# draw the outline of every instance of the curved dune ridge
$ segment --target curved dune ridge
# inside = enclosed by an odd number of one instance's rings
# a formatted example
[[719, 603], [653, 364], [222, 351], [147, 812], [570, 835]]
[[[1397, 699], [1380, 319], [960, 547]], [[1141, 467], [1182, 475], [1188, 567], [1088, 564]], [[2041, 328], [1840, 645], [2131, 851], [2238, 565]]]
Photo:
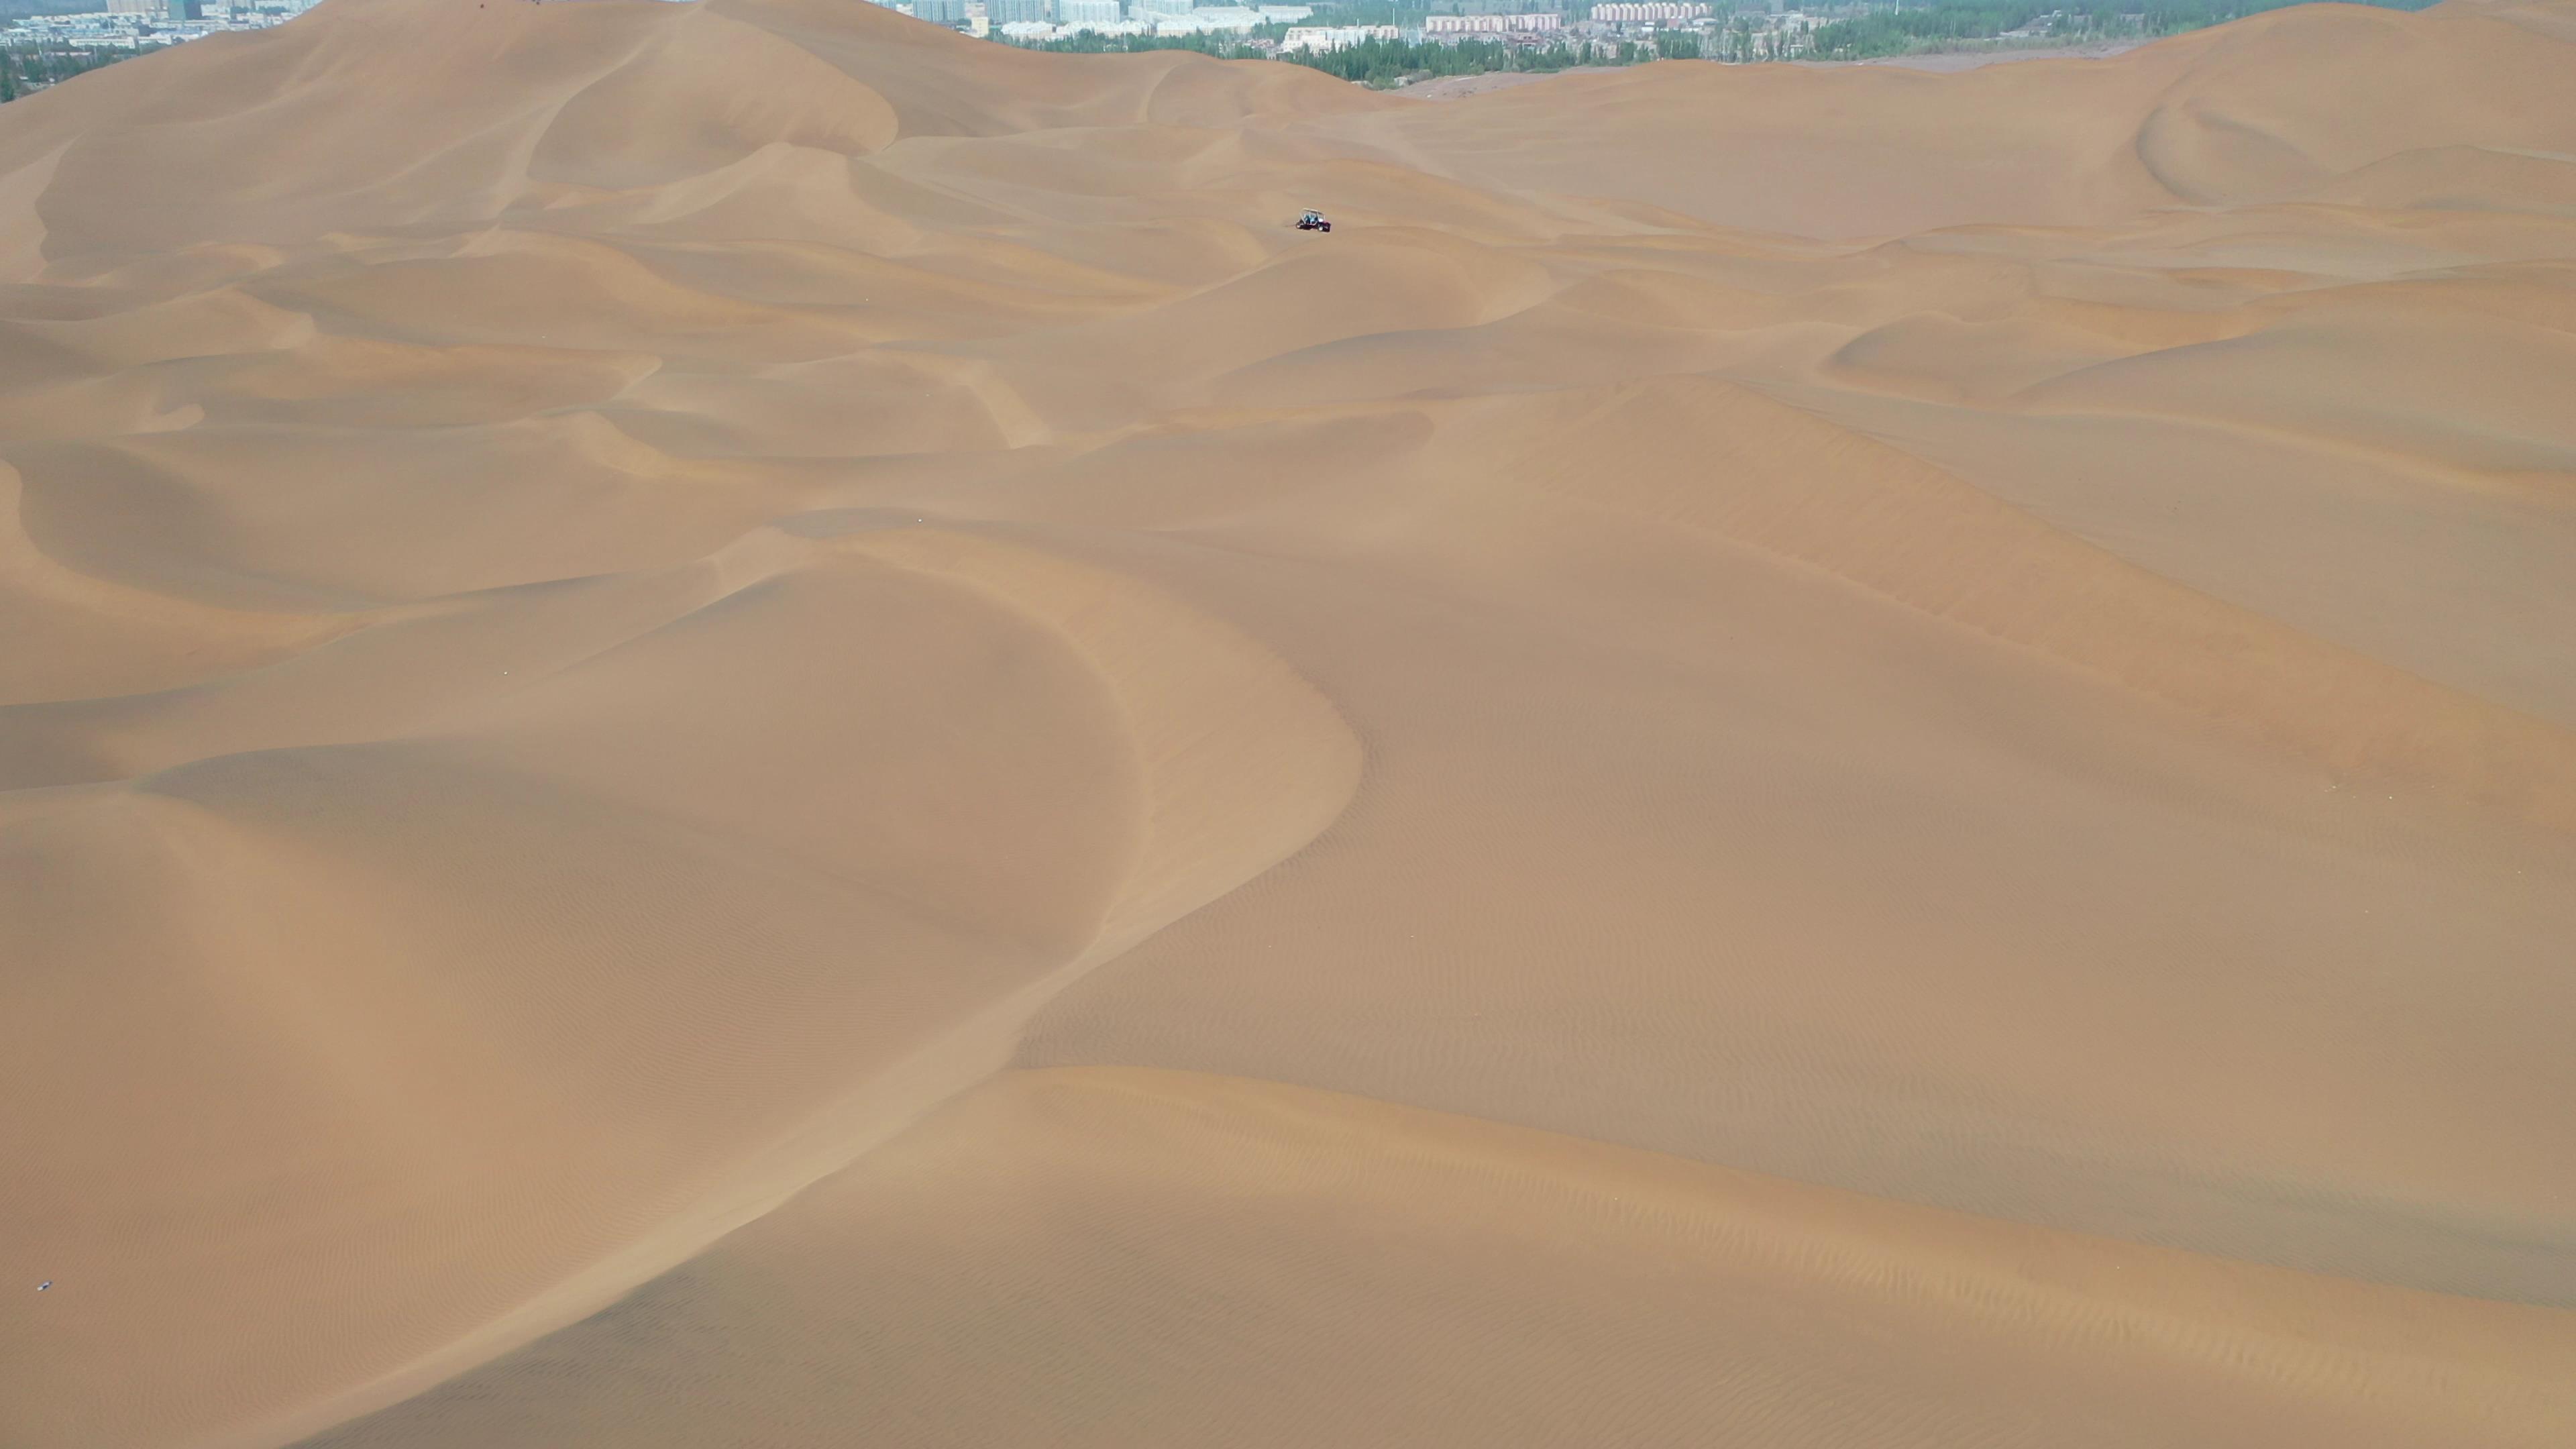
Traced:
[[2576, 1430], [2576, 88], [2576, 9], [2564, 0], [2287, 9], [2120, 55], [1958, 72], [1663, 64], [1425, 103], [1277, 64], [1037, 54], [968, 40], [854, 0], [334, 0], [294, 23], [145, 56], [0, 108], [0, 1443], [15, 1449], [928, 1444], [1371, 1444], [2565, 1446]]

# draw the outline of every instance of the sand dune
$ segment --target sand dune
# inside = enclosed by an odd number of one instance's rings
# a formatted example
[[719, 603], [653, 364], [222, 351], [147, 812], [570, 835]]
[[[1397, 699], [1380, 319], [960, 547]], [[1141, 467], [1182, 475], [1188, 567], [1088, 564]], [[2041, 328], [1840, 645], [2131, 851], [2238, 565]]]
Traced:
[[[1098, 1068], [1010, 1075], [624, 1304], [483, 1373], [315, 1441], [316, 1445], [708, 1442], [757, 1426], [762, 1443], [827, 1443], [835, 1425], [861, 1424], [909, 1443], [1402, 1442], [2269, 1444], [2318, 1434], [2346, 1444], [2407, 1443], [2454, 1426], [2470, 1401], [2486, 1443], [2547, 1443], [2560, 1426], [2530, 1387], [2576, 1349], [2564, 1314], [2330, 1280], [1941, 1213], [1485, 1123], [1234, 1079]], [[704, 1382], [712, 1345], [724, 1346], [724, 1399]]]
[[2560, 1445], [2576, 1439], [2576, 439], [2576, 15], [2557, 0], [2386, 11], [2307, 5], [2117, 54], [1947, 73], [1663, 64], [1415, 102], [1277, 64], [1036, 54], [963, 39], [854, 0], [334, 0], [294, 24], [134, 59], [0, 109], [0, 1443], [25, 1449], [920, 1444]]

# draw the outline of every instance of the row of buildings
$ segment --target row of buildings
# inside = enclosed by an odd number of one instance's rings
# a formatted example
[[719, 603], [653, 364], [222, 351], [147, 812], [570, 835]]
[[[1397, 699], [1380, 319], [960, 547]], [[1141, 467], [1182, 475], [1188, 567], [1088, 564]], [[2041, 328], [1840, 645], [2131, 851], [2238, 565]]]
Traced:
[[1426, 38], [1491, 34], [1532, 34], [1557, 31], [1562, 28], [1564, 16], [1556, 12], [1516, 13], [1435, 14], [1425, 17], [1424, 34]]
[[1705, 20], [1710, 14], [1710, 6], [1703, 3], [1678, 3], [1674, 0], [1649, 0], [1645, 3], [1612, 3], [1606, 0], [1591, 7], [1591, 18], [1597, 22], [1609, 24], [1684, 24]]
[[293, 17], [313, 8], [320, 0], [108, 0], [103, 13], [113, 17], [134, 17], [152, 23], [208, 22], [227, 26], [237, 20], [247, 27], [261, 20], [273, 22]]
[[1341, 26], [1289, 27], [1279, 45], [1279, 53], [1324, 52], [1346, 49], [1372, 41], [1394, 42], [1401, 37], [1397, 26]]
[[1310, 5], [1227, 5], [1194, 7], [1190, 0], [910, 0], [889, 6], [929, 22], [982, 32], [989, 28], [1014, 39], [1047, 38], [1054, 33], [1151, 34], [1245, 33], [1264, 25], [1291, 25], [1313, 15]]
[[[1562, 9], [1540, 9], [1551, 1], [1445, 0], [1456, 12], [1426, 15], [1417, 30], [1386, 25], [1306, 24], [1314, 10], [1306, 4], [1193, 4], [1191, 0], [876, 0], [929, 22], [1026, 44], [1065, 40], [1086, 34], [1103, 37], [1250, 36], [1269, 27], [1283, 27], [1274, 47], [1281, 52], [1336, 50], [1376, 40], [1420, 40], [1443, 45], [1473, 39], [1498, 40], [1517, 47], [1544, 46], [1560, 39], [1607, 43], [1644, 31], [1702, 28], [1711, 25], [1712, 5], [1701, 0], [1599, 0], [1584, 19], [1570, 19]], [[1265, 53], [1274, 48], [1272, 39], [1250, 42]]]
[[139, 50], [176, 43], [223, 30], [257, 29], [279, 24], [310, 9], [319, 0], [106, 0], [105, 9], [85, 12], [21, 16], [8, 21], [0, 31], [0, 44], [65, 46], [85, 50]]
[[[1373, 41], [1397, 41], [1402, 33], [1393, 25], [1304, 26], [1292, 23], [1312, 16], [1311, 6], [1217, 6], [1189, 8], [1179, 0], [1131, 0], [1126, 17], [1117, 15], [1118, 0], [1054, 0], [1055, 21], [1005, 20], [990, 31], [1016, 42], [1042, 42], [1088, 32], [1101, 35], [1248, 35], [1265, 25], [1285, 27], [1274, 49], [1279, 54], [1334, 51]], [[1269, 50], [1271, 41], [1256, 41], [1258, 47]]]

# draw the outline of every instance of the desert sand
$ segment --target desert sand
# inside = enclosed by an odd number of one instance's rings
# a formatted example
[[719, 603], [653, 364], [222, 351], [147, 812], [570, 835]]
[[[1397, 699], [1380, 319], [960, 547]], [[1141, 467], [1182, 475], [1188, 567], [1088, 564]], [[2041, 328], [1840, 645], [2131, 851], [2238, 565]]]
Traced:
[[875, 1445], [2398, 1446], [2564, 1448], [2576, 1426], [2576, 4], [2299, 7], [2102, 58], [1925, 72], [1668, 63], [1425, 104], [1273, 63], [1017, 52], [848, 0], [333, 0], [297, 22], [129, 61], [0, 109], [0, 1435], [8, 1449], [653, 1449]]

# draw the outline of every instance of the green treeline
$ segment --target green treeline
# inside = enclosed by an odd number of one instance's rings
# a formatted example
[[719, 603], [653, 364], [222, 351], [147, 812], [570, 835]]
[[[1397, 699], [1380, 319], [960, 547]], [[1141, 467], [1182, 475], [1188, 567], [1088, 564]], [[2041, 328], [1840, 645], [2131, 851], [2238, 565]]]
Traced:
[[[1023, 48], [1078, 54], [1122, 53], [1161, 50], [1187, 50], [1224, 59], [1262, 58], [1262, 53], [1240, 43], [1239, 39], [1201, 34], [1182, 36], [1104, 36], [1096, 32], [1084, 31], [1066, 38], [1026, 44]], [[1284, 32], [1284, 27], [1265, 27], [1252, 33], [1276, 36]]]
[[0, 102], [10, 101], [32, 91], [129, 57], [133, 52], [98, 48], [42, 45], [0, 47]]
[[[1385, 89], [1403, 80], [1514, 71], [1546, 73], [1587, 65], [1627, 65], [1661, 59], [1697, 59], [1702, 55], [1698, 37], [1688, 34], [1666, 34], [1655, 40], [1590, 45], [1559, 43], [1543, 47], [1512, 47], [1497, 41], [1465, 40], [1452, 44], [1374, 40], [1339, 50], [1277, 54], [1276, 59], [1313, 68], [1342, 79]], [[1072, 54], [1185, 49], [1225, 59], [1269, 58], [1238, 39], [1200, 35], [1173, 37], [1126, 36], [1110, 37], [1089, 32], [1029, 47]], [[1279, 27], [1267, 27], [1253, 34], [1276, 40]]]
[[[1817, 27], [1797, 55], [1812, 59], [1862, 59], [1941, 49], [1968, 41], [1993, 40], [2019, 31], [2057, 41], [2154, 37], [2198, 29], [2293, 4], [2299, 0], [2053, 0], [2045, 5], [2024, 0], [1928, 0], [1903, 10], [1874, 13]], [[2388, 8], [2420, 10], [2433, 0], [2360, 0]]]
[[1342, 79], [1380, 87], [1390, 86], [1403, 76], [1453, 76], [1512, 70], [1559, 71], [1577, 63], [1564, 46], [1516, 51], [1497, 42], [1465, 41], [1450, 45], [1374, 40], [1334, 51], [1304, 51], [1280, 55], [1279, 59], [1313, 68]]
[[1700, 58], [1700, 46], [1696, 35], [1666, 34], [1657, 40], [1599, 45], [1559, 42], [1543, 47], [1515, 47], [1492, 41], [1464, 40], [1451, 44], [1374, 40], [1338, 50], [1284, 54], [1279, 59], [1383, 89], [1405, 78], [1439, 77], [1515, 71], [1547, 73], [1585, 65], [1626, 65], [1661, 59]]
[[[1533, 49], [1473, 38], [1443, 45], [1414, 41], [1373, 41], [1338, 51], [1285, 53], [1275, 58], [1380, 89], [1414, 79], [1508, 71], [1551, 72], [1584, 65], [1624, 65], [1659, 59], [1706, 58], [1739, 63], [1780, 59], [1859, 60], [1923, 52], [2018, 44], [2040, 45], [2151, 38], [2197, 29], [2296, 4], [2303, 0], [1910, 0], [1903, 9], [1876, 11], [1826, 23], [1805, 34], [1757, 31], [1758, 6], [1751, 0], [1714, 0], [1719, 24], [1708, 42], [1689, 30], [1668, 30], [1650, 39], [1555, 43]], [[1081, 53], [1181, 48], [1229, 59], [1257, 59], [1269, 54], [1243, 43], [1254, 36], [1276, 42], [1285, 28], [1270, 26], [1242, 37], [1106, 37], [1087, 33], [1036, 47]], [[1421, 0], [1356, 0], [1333, 7], [1333, 23], [1420, 24]], [[2358, 0], [2390, 9], [2421, 10], [2435, 0]], [[1590, 0], [1572, 0], [1568, 14], [1588, 13]]]

